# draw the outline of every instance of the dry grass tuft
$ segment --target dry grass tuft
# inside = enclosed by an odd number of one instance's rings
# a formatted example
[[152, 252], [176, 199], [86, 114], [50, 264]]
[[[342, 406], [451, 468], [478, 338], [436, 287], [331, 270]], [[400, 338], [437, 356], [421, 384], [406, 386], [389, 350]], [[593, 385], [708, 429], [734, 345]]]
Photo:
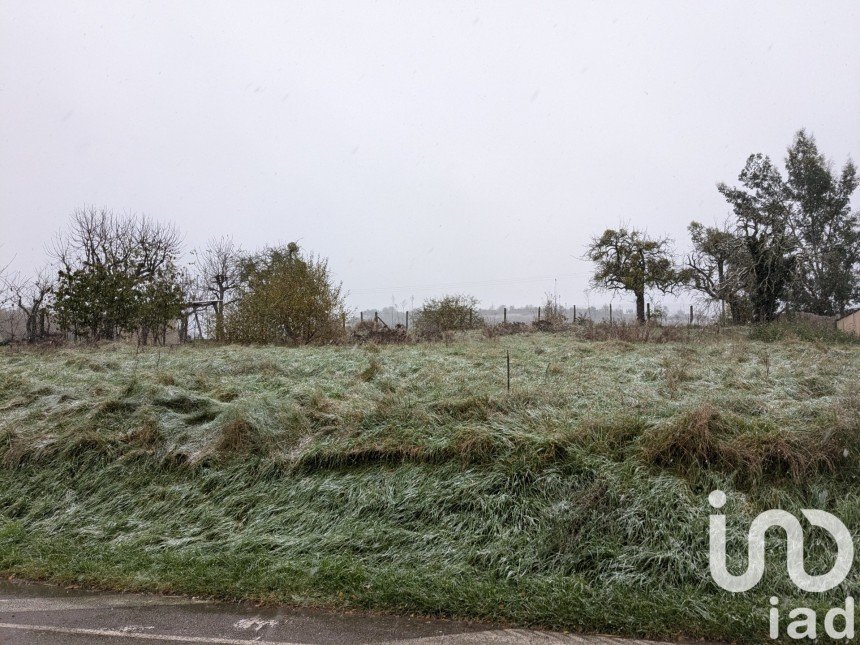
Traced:
[[128, 432], [127, 439], [129, 443], [138, 445], [147, 448], [153, 448], [162, 444], [164, 440], [163, 434], [161, 432], [155, 419], [151, 418], [147, 418], [138, 426], [133, 428]]
[[439, 402], [431, 405], [430, 409], [434, 412], [455, 421], [487, 421], [491, 412], [499, 410], [499, 405], [487, 396], [471, 396], [469, 397]]
[[237, 456], [246, 455], [263, 456], [271, 452], [272, 446], [270, 440], [261, 433], [248, 421], [239, 418], [231, 420], [222, 426], [213, 444], [213, 451], [222, 456]]
[[849, 449], [860, 441], [860, 425], [857, 417], [848, 422], [833, 410], [805, 430], [782, 428], [763, 419], [749, 419], [718, 410], [713, 404], [705, 403], [675, 416], [665, 423], [653, 427], [643, 435], [640, 444], [643, 459], [658, 466], [679, 471], [686, 476], [695, 478], [700, 471], [711, 468], [733, 473], [742, 481], [761, 481], [764, 477], [777, 478], [789, 477], [796, 482], [824, 473], [833, 473], [844, 468], [856, 469], [856, 463], [849, 461]]
[[683, 383], [691, 379], [689, 371], [690, 361], [689, 357], [664, 357], [661, 361], [661, 367], [667, 392], [670, 398], [676, 398], [678, 395]]
[[369, 382], [381, 373], [383, 369], [382, 364], [376, 356], [371, 355], [367, 367], [359, 373], [359, 377], [362, 381]]

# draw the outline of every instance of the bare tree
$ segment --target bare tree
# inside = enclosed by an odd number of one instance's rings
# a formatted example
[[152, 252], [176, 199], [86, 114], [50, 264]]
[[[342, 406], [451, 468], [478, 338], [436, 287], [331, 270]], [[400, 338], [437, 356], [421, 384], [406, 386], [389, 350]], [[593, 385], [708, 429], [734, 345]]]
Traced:
[[9, 262], [4, 265], [0, 264], [0, 281], [2, 281], [12, 261], [10, 260]]
[[117, 216], [111, 210], [90, 208], [78, 209], [72, 214], [69, 229], [57, 236], [51, 250], [52, 255], [64, 270], [68, 272], [80, 267], [102, 267], [109, 270], [121, 270], [140, 279], [150, 278], [176, 258], [181, 249], [182, 238], [174, 225], [157, 222], [146, 216]]
[[196, 258], [195, 264], [200, 280], [200, 290], [204, 296], [214, 301], [215, 317], [215, 340], [222, 341], [226, 338], [224, 323], [224, 308], [231, 303], [230, 295], [239, 287], [241, 280], [241, 263], [242, 251], [230, 237], [211, 238], [207, 247], [200, 252], [194, 252]]
[[5, 278], [8, 268], [11, 263], [11, 261], [5, 265], [0, 264], [0, 310], [4, 307], [8, 301], [9, 294], [8, 285]]
[[688, 227], [694, 249], [686, 256], [688, 287], [723, 305], [723, 312], [727, 306], [734, 324], [745, 322], [750, 308], [746, 292], [750, 278], [750, 258], [743, 240], [733, 231], [731, 223], [727, 221], [720, 227], [707, 227], [694, 221]]
[[60, 324], [78, 335], [83, 334], [92, 339], [112, 339], [120, 332], [137, 330], [145, 343], [150, 334], [163, 338], [167, 322], [178, 315], [181, 296], [178, 295], [176, 262], [181, 248], [181, 237], [173, 225], [159, 223], [143, 215], [118, 216], [106, 209], [85, 208], [73, 212], [68, 229], [57, 237], [51, 251], [60, 268], [56, 296], [56, 306]]
[[182, 242], [181, 236], [173, 224], [157, 222], [146, 216], [140, 216], [132, 219], [134, 248], [132, 256], [134, 258], [135, 274], [138, 279], [150, 280], [156, 277], [173, 263], [181, 250]]
[[7, 310], [7, 306], [12, 302], [10, 286], [6, 279], [6, 274], [11, 263], [11, 259], [7, 264], [0, 264], [0, 316], [5, 316], [10, 325], [10, 329], [8, 338], [4, 339], [0, 336], [0, 344], [6, 344], [14, 340], [14, 316]]
[[13, 281], [9, 284], [14, 304], [25, 315], [26, 340], [31, 343], [43, 338], [47, 335], [49, 322], [48, 316], [49, 300], [53, 292], [54, 283], [46, 271], [42, 271], [35, 278]]

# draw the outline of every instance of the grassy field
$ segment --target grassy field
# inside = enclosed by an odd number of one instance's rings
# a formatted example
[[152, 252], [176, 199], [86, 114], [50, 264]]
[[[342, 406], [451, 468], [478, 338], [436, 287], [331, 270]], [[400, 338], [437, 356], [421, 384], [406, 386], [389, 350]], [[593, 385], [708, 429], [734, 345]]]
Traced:
[[[834, 607], [860, 582], [856, 568], [839, 590], [805, 597], [788, 581], [780, 539], [771, 540], [765, 581], [751, 592], [734, 596], [715, 587], [708, 572], [708, 492], [718, 487], [728, 493], [731, 562], [743, 569], [749, 520], [765, 508], [821, 508], [837, 514], [857, 536], [860, 525], [860, 386], [860, 345], [796, 341], [758, 342], [739, 336], [660, 344], [577, 341], [557, 333], [486, 338], [477, 334], [446, 344], [307, 348], [191, 347], [139, 353], [127, 346], [42, 352], [8, 350], [0, 355], [0, 570], [8, 575], [106, 587], [469, 616], [529, 625], [647, 636], [765, 640], [770, 595], [779, 595], [785, 606]], [[832, 547], [826, 535], [807, 533], [807, 570], [829, 570]], [[506, 392], [505, 354], [511, 351], [512, 391]]]

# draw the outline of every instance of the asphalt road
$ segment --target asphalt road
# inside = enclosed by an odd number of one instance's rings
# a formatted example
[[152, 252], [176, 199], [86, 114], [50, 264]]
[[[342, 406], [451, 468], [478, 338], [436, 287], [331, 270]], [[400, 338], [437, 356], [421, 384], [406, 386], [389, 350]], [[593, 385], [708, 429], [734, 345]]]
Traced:
[[14, 645], [94, 644], [129, 645], [136, 643], [201, 643], [224, 644], [276, 643], [285, 644], [366, 644], [463, 645], [522, 643], [548, 644], [553, 643], [630, 644], [647, 642], [594, 636], [589, 637], [539, 631], [508, 629], [485, 624], [418, 617], [383, 615], [288, 607], [259, 607], [249, 604], [216, 603], [180, 597], [134, 594], [112, 594], [69, 590], [51, 586], [0, 581], [0, 643]]

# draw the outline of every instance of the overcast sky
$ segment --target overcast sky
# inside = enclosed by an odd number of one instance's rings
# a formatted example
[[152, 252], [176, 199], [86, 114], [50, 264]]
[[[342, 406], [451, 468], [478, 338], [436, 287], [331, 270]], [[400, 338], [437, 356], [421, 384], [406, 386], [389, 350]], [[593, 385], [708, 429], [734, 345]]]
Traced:
[[[735, 180], [748, 154], [760, 151], [781, 159], [796, 129], [806, 126], [837, 165], [860, 152], [860, 2], [845, 2], [358, 2], [129, 2], [0, 2], [0, 266], [14, 256], [14, 267], [27, 273], [45, 261], [44, 245], [77, 206], [96, 205], [177, 223], [190, 250], [214, 234], [230, 234], [247, 249], [293, 240], [327, 257], [355, 306], [380, 307], [453, 291], [475, 294], [485, 305], [536, 303], [556, 286], [563, 302], [585, 304], [589, 264], [581, 260], [588, 238], [621, 221], [675, 238], [683, 251], [690, 219], [712, 222], [729, 214], [714, 184]], [[609, 299], [592, 292], [591, 303]]]

